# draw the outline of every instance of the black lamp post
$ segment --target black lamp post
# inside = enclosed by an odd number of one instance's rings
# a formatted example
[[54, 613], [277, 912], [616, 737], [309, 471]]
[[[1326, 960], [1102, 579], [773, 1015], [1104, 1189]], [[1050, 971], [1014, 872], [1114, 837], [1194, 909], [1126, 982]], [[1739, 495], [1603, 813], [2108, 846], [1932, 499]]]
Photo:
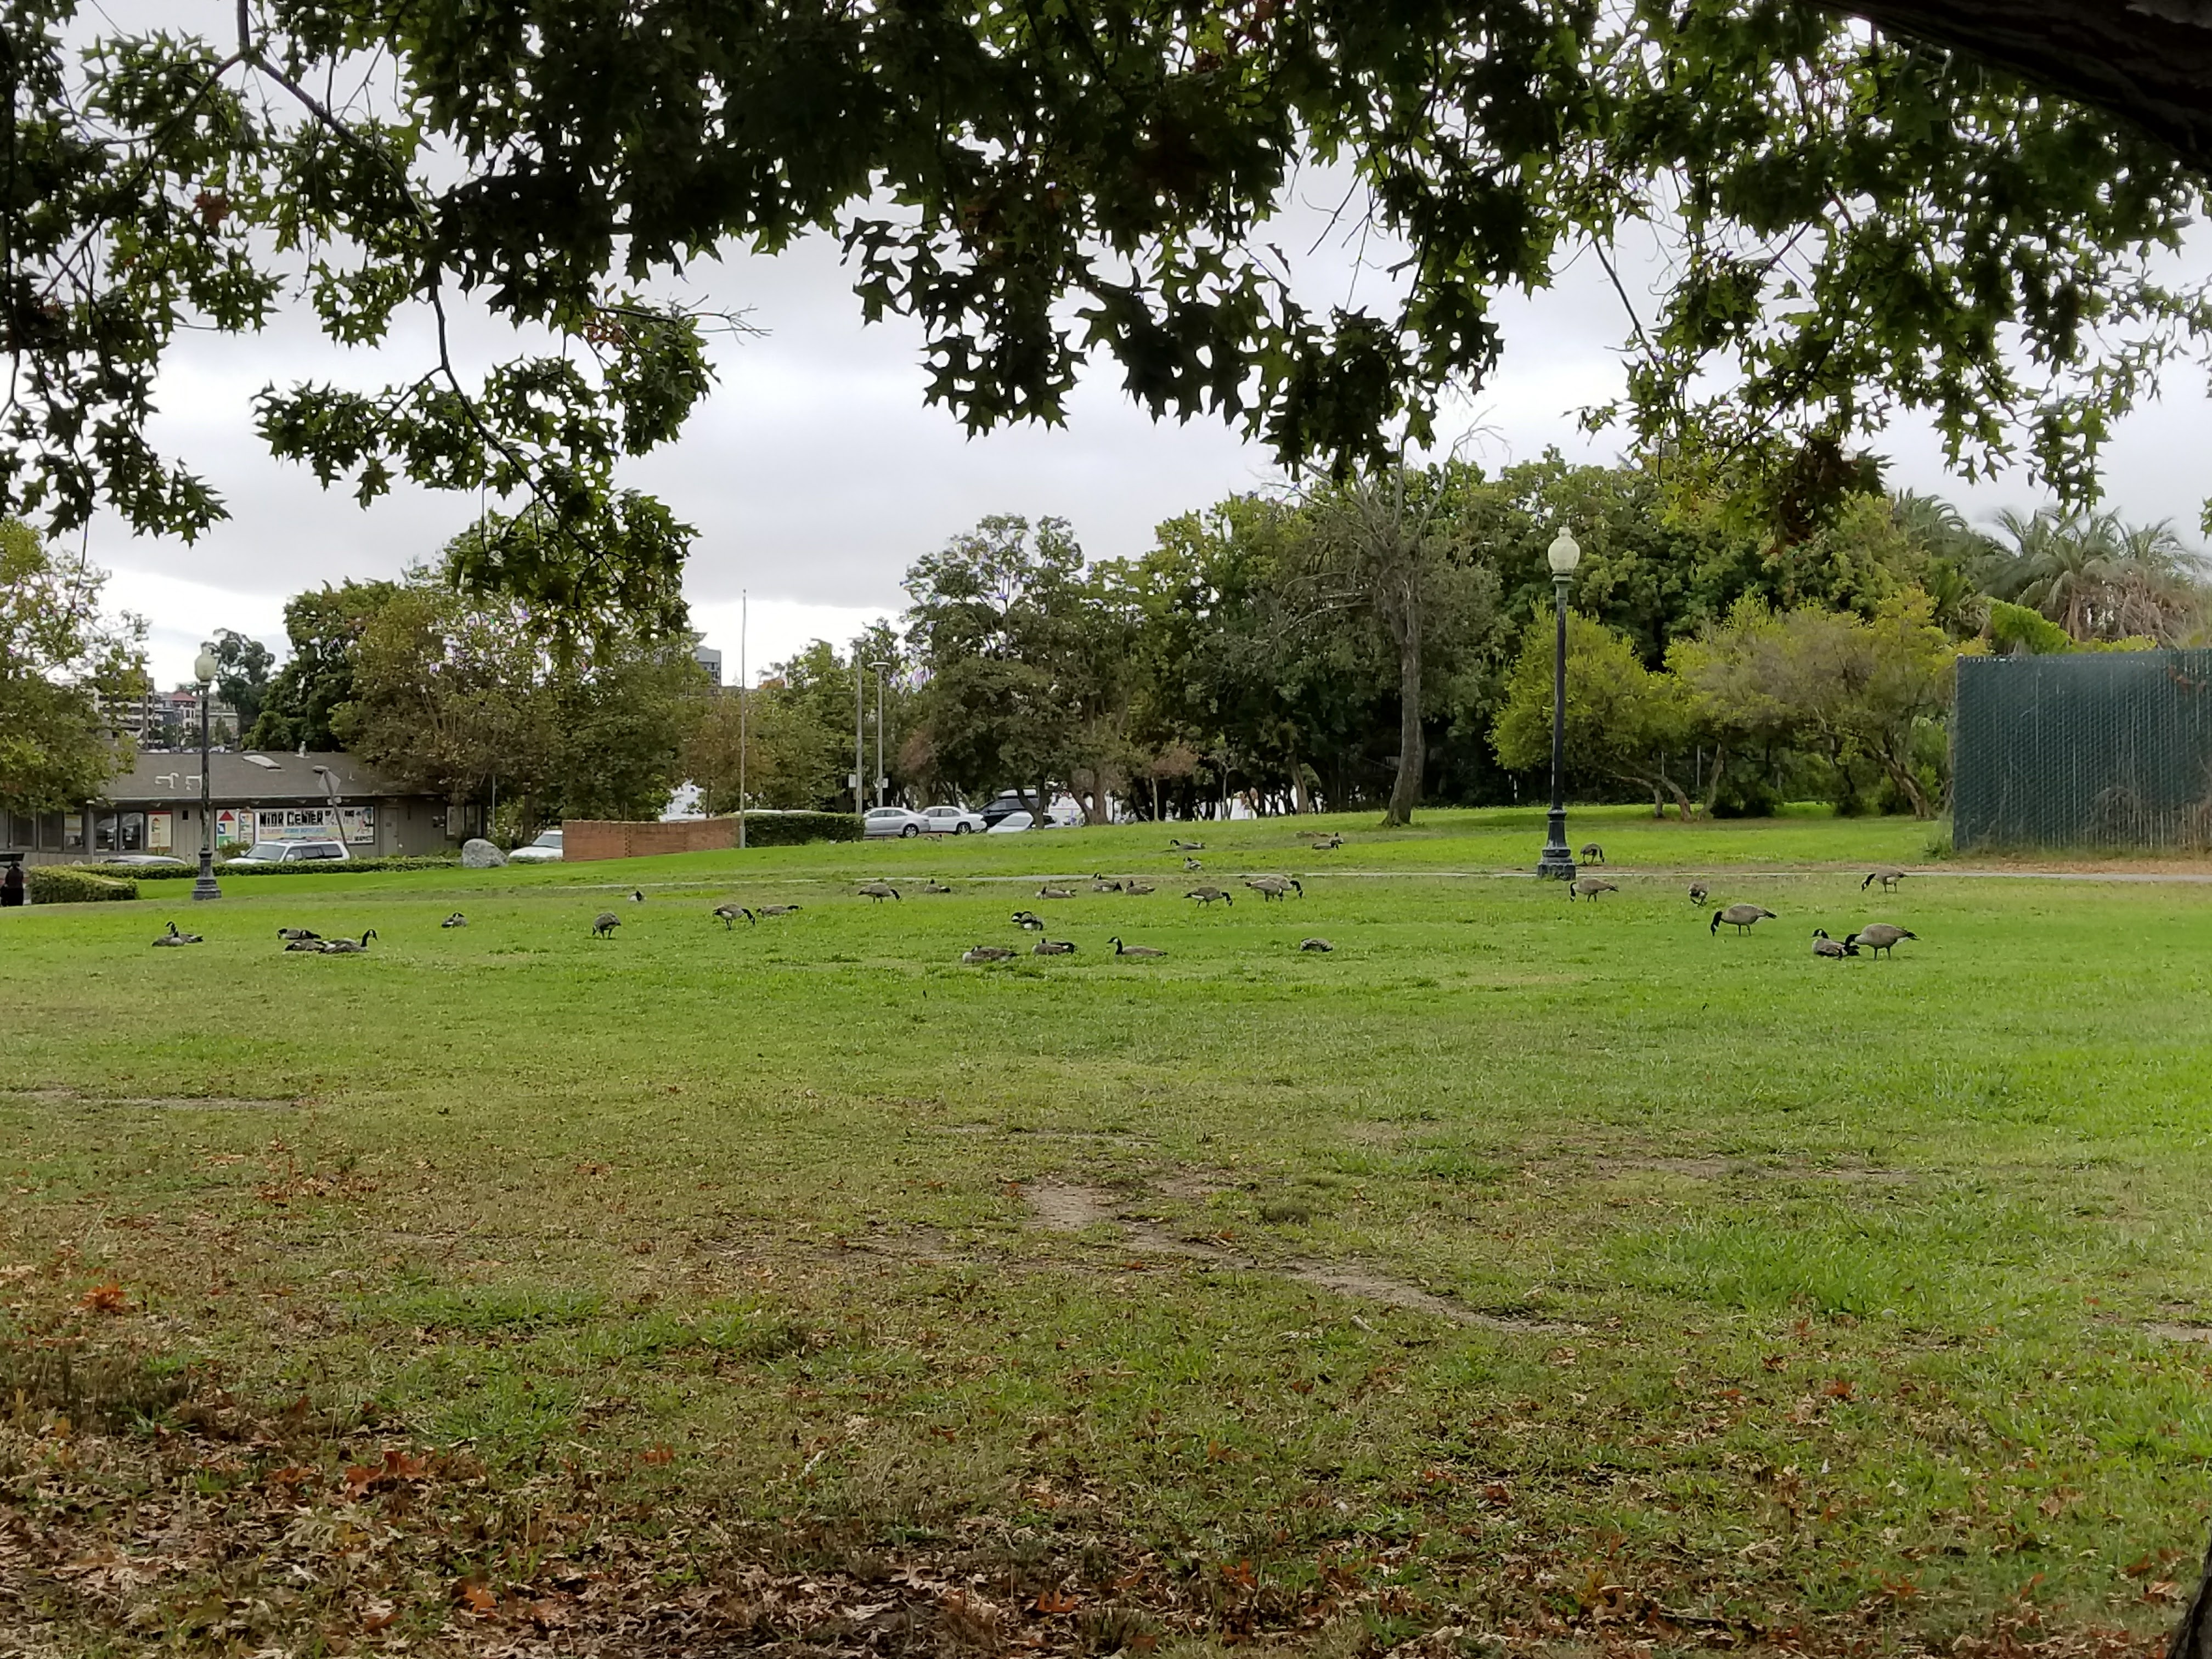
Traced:
[[1537, 869], [1538, 877], [1572, 880], [1578, 870], [1566, 840], [1564, 783], [1565, 703], [1566, 692], [1567, 601], [1571, 576], [1581, 557], [1579, 545], [1568, 530], [1563, 528], [1548, 549], [1547, 558], [1553, 577], [1555, 590], [1556, 639], [1553, 741], [1552, 790], [1547, 841]]
[[885, 805], [884, 795], [887, 781], [884, 768], [884, 676], [892, 665], [890, 662], [878, 661], [867, 663], [867, 667], [875, 672], [878, 682], [878, 700], [876, 724], [876, 775], [874, 787], [877, 807]]
[[218, 665], [212, 651], [204, 646], [194, 664], [198, 687], [200, 723], [202, 843], [199, 868], [191, 895], [193, 901], [217, 900], [222, 896], [213, 870], [214, 837], [210, 805], [210, 708], [211, 686]]

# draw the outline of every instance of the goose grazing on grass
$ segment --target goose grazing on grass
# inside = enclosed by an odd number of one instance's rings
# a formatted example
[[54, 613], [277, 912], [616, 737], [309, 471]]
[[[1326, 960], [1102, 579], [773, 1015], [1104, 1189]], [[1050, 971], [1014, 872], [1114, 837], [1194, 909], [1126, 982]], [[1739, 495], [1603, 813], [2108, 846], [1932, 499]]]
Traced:
[[1690, 902], [1700, 907], [1705, 902], [1710, 891], [1703, 882], [1693, 882], [1687, 890]]
[[1313, 836], [1311, 845], [1314, 850], [1335, 850], [1343, 847], [1345, 843], [1343, 836], [1340, 833], [1322, 834], [1308, 833]]
[[1846, 945], [1864, 945], [1878, 957], [1885, 951], [1893, 952], [1894, 945], [1903, 940], [1917, 939], [1917, 935], [1910, 931], [1886, 923], [1877, 923], [1868, 926], [1846, 938]]
[[1012, 914], [1011, 920], [1018, 927], [1027, 931], [1042, 932], [1045, 925], [1042, 919], [1026, 910], [1018, 910]]
[[1335, 949], [1332, 942], [1322, 938], [1310, 937], [1301, 940], [1298, 948], [1301, 951], [1327, 953]]
[[1091, 891], [1102, 893], [1123, 891], [1124, 883], [1117, 878], [1108, 878], [1100, 874], [1093, 874]]
[[298, 928], [280, 927], [276, 930], [276, 936], [281, 939], [290, 942], [304, 942], [319, 941], [320, 936], [313, 931]]
[[1187, 842], [1170, 837], [1169, 844], [1170, 849], [1186, 852], [1194, 852], [1206, 850], [1206, 842], [1193, 841]]
[[921, 884], [918, 890], [928, 894], [942, 895], [950, 893], [954, 890], [933, 878]]
[[1040, 886], [1036, 896], [1042, 899], [1067, 899], [1075, 896], [1074, 891], [1045, 884]]
[[798, 912], [802, 908], [796, 904], [781, 904], [757, 906], [755, 914], [759, 916], [778, 916], [786, 915]]
[[726, 902], [714, 908], [711, 913], [712, 918], [722, 920], [726, 931], [732, 930], [736, 918], [742, 916], [751, 925], [757, 926], [757, 920], [751, 909], [736, 904]]
[[319, 935], [289, 939], [283, 946], [283, 951], [302, 953], [319, 953], [325, 948]]
[[1143, 946], [1126, 946], [1119, 936], [1113, 936], [1109, 941], [1114, 945], [1114, 954], [1117, 957], [1144, 957], [1157, 958], [1166, 957], [1166, 951], [1156, 948]]
[[1586, 844], [1580, 848], [1578, 856], [1581, 861], [1585, 863], [1603, 864], [1607, 861], [1601, 844], [1593, 842]]
[[1243, 884], [1261, 892], [1264, 901], [1282, 898], [1293, 892], [1303, 897], [1302, 884], [1294, 877], [1265, 874], [1247, 878]]
[[364, 954], [368, 952], [368, 941], [377, 937], [375, 931], [372, 928], [366, 930], [358, 940], [343, 938], [333, 939], [324, 942], [321, 947], [323, 954]]
[[1075, 953], [1078, 947], [1072, 941], [1054, 941], [1046, 938], [1040, 938], [1032, 947], [1032, 954], [1039, 956], [1054, 956]]
[[863, 884], [857, 889], [858, 895], [870, 897], [873, 901], [879, 902], [885, 898], [896, 900], [900, 898], [899, 892], [887, 883], [878, 881]]
[[1143, 896], [1153, 893], [1156, 890], [1154, 885], [1133, 879], [1125, 879], [1121, 887], [1122, 893], [1128, 896]]
[[1818, 959], [1841, 959], [1859, 955], [1856, 945], [1847, 941], [1840, 943], [1832, 939], [1824, 929], [1815, 929], [1813, 935], [1812, 953]]
[[1717, 934], [1719, 927], [1724, 923], [1735, 927], [1740, 936], [1748, 931], [1759, 920], [1775, 919], [1775, 913], [1755, 905], [1739, 902], [1714, 912], [1709, 933]]
[[613, 912], [602, 912], [595, 919], [591, 928], [593, 938], [610, 938], [616, 928], [622, 925], [620, 917]]
[[468, 925], [465, 914], [457, 911], [443, 920], [440, 925], [441, 928], [447, 929], [464, 927]]
[[976, 965], [1012, 959], [1015, 953], [1011, 948], [992, 945], [978, 945], [967, 951], [961, 957], [962, 963], [969, 965]]
[[1600, 894], [1620, 891], [1617, 885], [1605, 879], [1594, 878], [1583, 878], [1574, 880], [1569, 884], [1568, 894], [1571, 902], [1579, 897], [1594, 902]]
[[200, 935], [181, 933], [174, 922], [167, 923], [167, 932], [153, 941], [153, 945], [163, 947], [177, 947], [204, 942]]
[[1869, 872], [1861, 884], [1863, 892], [1879, 880], [1885, 893], [1895, 891], [1898, 884], [1909, 873], [1903, 869], [1893, 866], [1879, 866]]
[[1186, 857], [1183, 861], [1186, 871], [1191, 872], [1200, 872], [1204, 867], [1201, 860], [1193, 857]]
[[635, 889], [629, 897], [629, 902], [641, 904], [646, 902], [646, 896], [642, 892], [641, 889]]
[[1209, 886], [1202, 886], [1189, 890], [1184, 895], [1187, 898], [1199, 902], [1203, 906], [1210, 906], [1212, 902], [1218, 901], [1233, 907], [1233, 897], [1223, 890]]

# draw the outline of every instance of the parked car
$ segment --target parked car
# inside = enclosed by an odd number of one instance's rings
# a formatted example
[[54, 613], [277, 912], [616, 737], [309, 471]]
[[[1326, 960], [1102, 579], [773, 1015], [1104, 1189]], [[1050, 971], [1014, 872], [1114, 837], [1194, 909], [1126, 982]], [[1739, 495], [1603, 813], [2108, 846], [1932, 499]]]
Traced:
[[914, 837], [923, 834], [930, 826], [928, 819], [921, 813], [899, 807], [882, 806], [869, 810], [864, 819], [864, 836], [867, 838], [896, 836]]
[[[1034, 827], [1033, 815], [1025, 811], [1016, 811], [1002, 817], [990, 825], [988, 833], [995, 835], [1025, 832]], [[1052, 827], [1048, 821], [1047, 828]]]
[[562, 830], [558, 827], [544, 831], [530, 843], [513, 850], [508, 856], [511, 861], [531, 862], [562, 860], [563, 855]]
[[1009, 792], [996, 796], [981, 808], [980, 814], [987, 829], [994, 829], [1003, 820], [1012, 814], [1027, 811], [1020, 796]]
[[983, 815], [956, 806], [939, 805], [924, 809], [921, 815], [927, 821], [928, 833], [960, 835], [984, 832], [989, 827]]
[[241, 855], [228, 861], [231, 865], [260, 866], [318, 861], [348, 861], [350, 856], [343, 842], [331, 840], [266, 841], [259, 842]]

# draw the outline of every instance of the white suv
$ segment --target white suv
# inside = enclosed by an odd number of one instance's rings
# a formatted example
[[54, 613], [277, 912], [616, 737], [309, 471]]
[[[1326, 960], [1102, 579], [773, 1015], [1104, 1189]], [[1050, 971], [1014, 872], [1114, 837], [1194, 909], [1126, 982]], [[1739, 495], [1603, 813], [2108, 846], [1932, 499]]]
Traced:
[[315, 861], [348, 861], [350, 856], [343, 842], [335, 840], [261, 841], [243, 855], [228, 861], [233, 864], [252, 865], [292, 864]]

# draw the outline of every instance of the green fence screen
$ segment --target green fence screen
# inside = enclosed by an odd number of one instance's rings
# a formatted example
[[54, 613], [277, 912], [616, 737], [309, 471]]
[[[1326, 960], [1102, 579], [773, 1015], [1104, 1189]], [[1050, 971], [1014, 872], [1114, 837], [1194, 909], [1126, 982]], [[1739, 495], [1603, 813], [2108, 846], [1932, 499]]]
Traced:
[[1961, 658], [1954, 720], [1954, 844], [1960, 850], [2069, 847], [2201, 850], [2212, 845], [2212, 650]]

